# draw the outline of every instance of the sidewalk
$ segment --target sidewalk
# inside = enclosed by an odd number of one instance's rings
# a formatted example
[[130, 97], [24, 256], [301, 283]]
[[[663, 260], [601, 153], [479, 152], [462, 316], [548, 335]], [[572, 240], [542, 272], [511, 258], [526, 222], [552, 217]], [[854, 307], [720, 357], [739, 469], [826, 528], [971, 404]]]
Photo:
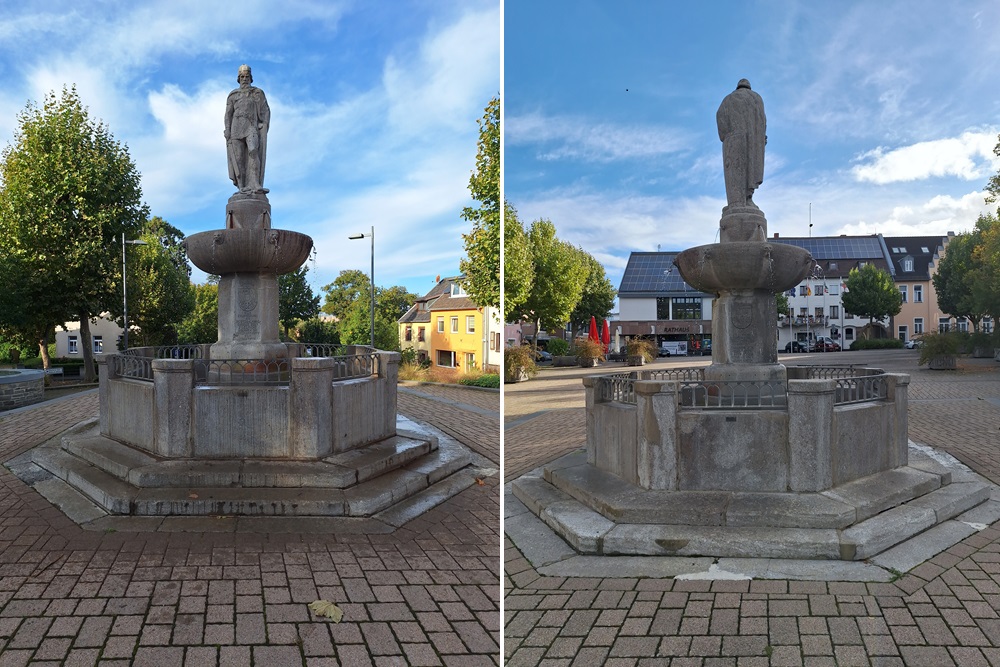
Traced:
[[[191, 665], [325, 666], [330, 665], [499, 665], [499, 480], [494, 474], [389, 535], [357, 535], [193, 533], [98, 533], [82, 530], [2, 466], [0, 471], [0, 665], [152, 665], [156, 667]], [[488, 452], [499, 449], [488, 435], [499, 431], [499, 394], [485, 398], [457, 387], [444, 404], [433, 395], [401, 394], [400, 412], [419, 420], [412, 403], [431, 406], [440, 428], [498, 463]], [[40, 443], [81, 420], [97, 415], [97, 393], [90, 392], [11, 413], [0, 413], [0, 456], [4, 460]], [[314, 619], [306, 605], [317, 599], [329, 599], [345, 611], [342, 623]], [[481, 405], [492, 398], [494, 417]]]
[[[858, 582], [772, 579], [716, 580], [675, 578], [559, 576], [548, 566], [544, 577], [509, 540], [505, 539], [505, 651], [508, 665], [669, 665], [673, 667], [884, 666], [1000, 666], [1000, 523], [983, 529], [891, 582]], [[860, 353], [843, 353], [821, 360], [829, 364], [874, 363], [889, 370], [910, 373], [909, 439], [946, 451], [994, 483], [1000, 479], [1000, 363], [970, 359], [960, 372], [936, 372], [916, 367], [916, 353], [902, 352], [861, 357]], [[515, 458], [518, 471], [528, 471], [574, 448], [563, 434], [583, 432], [583, 394], [579, 372], [554, 369], [525, 384], [510, 386], [505, 398], [505, 453]], [[814, 355], [799, 355], [782, 363], [820, 363]], [[547, 434], [562, 434], [551, 446]], [[543, 397], [548, 386], [553, 390], [552, 400]]]

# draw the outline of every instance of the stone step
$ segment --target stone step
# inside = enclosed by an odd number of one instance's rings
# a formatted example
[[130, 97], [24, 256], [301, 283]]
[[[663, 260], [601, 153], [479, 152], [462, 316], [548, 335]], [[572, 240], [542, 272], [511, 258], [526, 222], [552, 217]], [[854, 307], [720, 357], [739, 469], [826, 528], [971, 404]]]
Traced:
[[437, 439], [424, 439], [410, 438], [403, 435], [397, 435], [374, 444], [361, 448], [341, 453], [325, 458], [324, 462], [345, 468], [356, 470], [356, 482], [360, 483], [394, 469], [402, 467], [438, 447]]
[[107, 512], [113, 514], [131, 514], [133, 501], [137, 491], [135, 487], [56, 446], [41, 446], [32, 451], [32, 459], [35, 464], [47, 470], [93, 501]]

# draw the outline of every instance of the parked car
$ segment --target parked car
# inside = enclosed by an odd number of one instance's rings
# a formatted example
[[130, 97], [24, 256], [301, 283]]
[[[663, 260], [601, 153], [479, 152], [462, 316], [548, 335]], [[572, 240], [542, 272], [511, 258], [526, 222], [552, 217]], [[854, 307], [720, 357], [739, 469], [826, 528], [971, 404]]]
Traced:
[[807, 347], [804, 342], [796, 341], [792, 341], [787, 343], [783, 350], [786, 352], [792, 352], [797, 353], [808, 352]]
[[921, 347], [923, 344], [922, 340], [914, 338], [911, 338], [905, 342], [905, 349], [915, 349]]
[[829, 337], [825, 336], [819, 336], [812, 342], [810, 351], [828, 352], [839, 351], [841, 350], [841, 346]]
[[540, 348], [537, 352], [535, 359], [536, 362], [552, 362], [552, 354]]

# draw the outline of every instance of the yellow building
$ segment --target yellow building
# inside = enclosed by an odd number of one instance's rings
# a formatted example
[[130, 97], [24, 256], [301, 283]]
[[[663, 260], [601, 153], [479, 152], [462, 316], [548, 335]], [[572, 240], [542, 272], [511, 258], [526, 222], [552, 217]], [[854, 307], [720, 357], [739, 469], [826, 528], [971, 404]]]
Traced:
[[429, 293], [419, 299], [399, 321], [401, 349], [411, 348], [416, 350], [419, 358], [426, 359], [434, 366], [466, 371], [475, 368], [494, 371], [500, 367], [502, 350], [502, 326], [496, 309], [477, 307], [466, 294], [461, 284], [462, 276], [441, 279]]

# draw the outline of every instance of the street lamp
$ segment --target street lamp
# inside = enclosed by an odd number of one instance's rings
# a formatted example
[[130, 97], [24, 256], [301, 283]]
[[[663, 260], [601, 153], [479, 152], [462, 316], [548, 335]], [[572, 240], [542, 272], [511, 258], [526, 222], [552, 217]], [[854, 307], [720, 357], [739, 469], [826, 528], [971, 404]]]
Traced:
[[122, 234], [122, 255], [123, 277], [123, 323], [124, 327], [123, 338], [123, 347], [127, 350], [129, 346], [128, 336], [127, 303], [126, 257], [125, 250], [125, 245], [147, 245], [146, 241], [138, 240], [126, 240], [124, 231]]
[[367, 237], [371, 237], [371, 328], [370, 344], [373, 350], [375, 349], [375, 294], [374, 271], [374, 228], [372, 225], [370, 234], [355, 234], [348, 236], [349, 240], [358, 240]]

